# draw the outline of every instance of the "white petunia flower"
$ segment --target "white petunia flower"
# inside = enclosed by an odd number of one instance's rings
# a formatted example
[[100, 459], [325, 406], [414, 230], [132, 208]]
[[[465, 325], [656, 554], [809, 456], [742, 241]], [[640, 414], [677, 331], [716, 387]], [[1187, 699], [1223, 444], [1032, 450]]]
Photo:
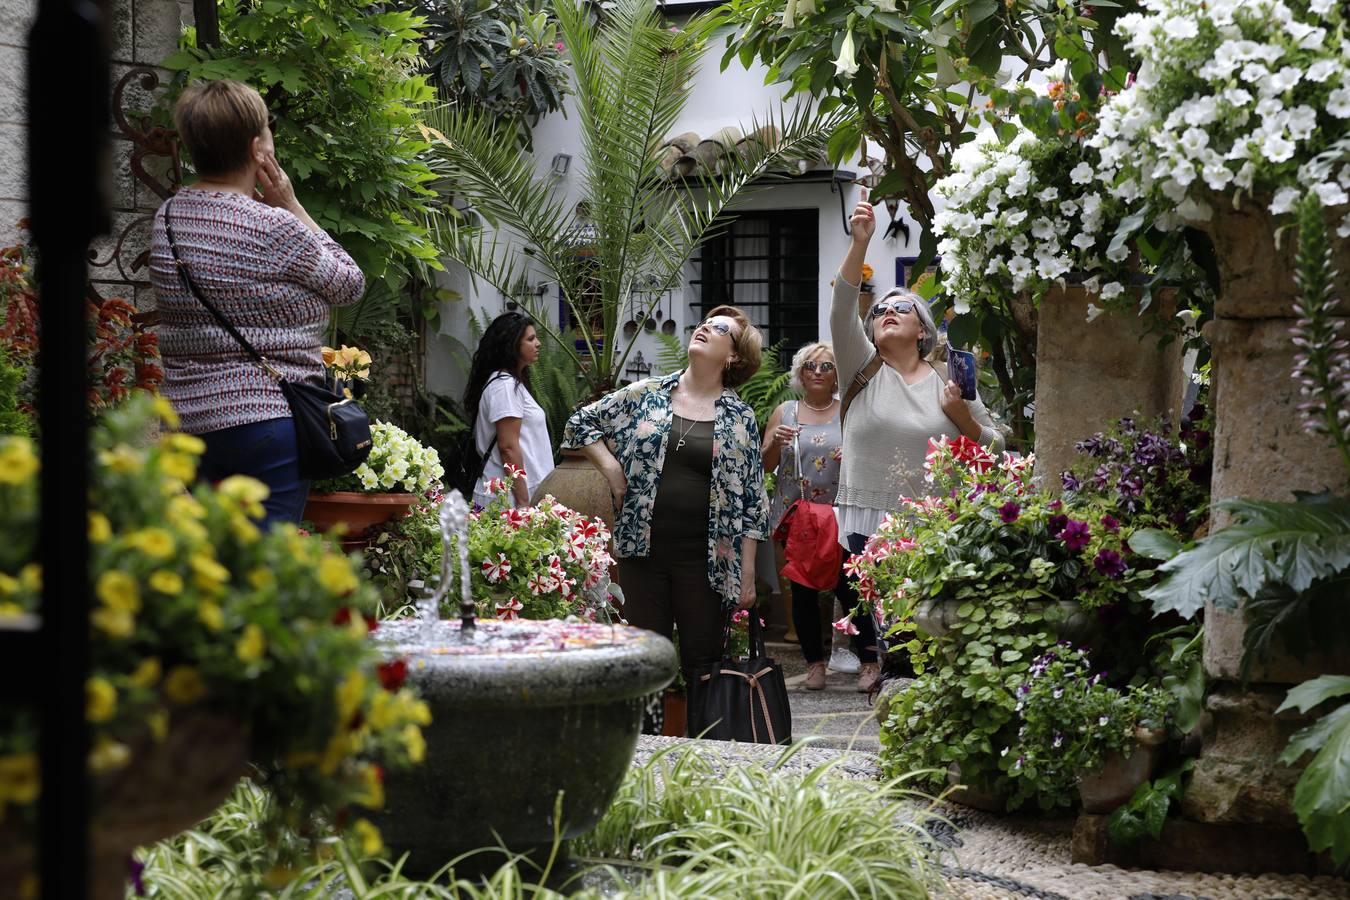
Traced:
[[1203, 129], [1196, 127], [1190, 127], [1183, 133], [1180, 143], [1181, 148], [1192, 158], [1199, 156], [1208, 146], [1210, 141], [1209, 135]]
[[1291, 138], [1296, 141], [1307, 140], [1313, 133], [1317, 126], [1316, 113], [1310, 106], [1299, 106], [1289, 111], [1285, 126]]
[[1071, 239], [1071, 243], [1080, 250], [1086, 250], [1092, 247], [1096, 243], [1096, 239], [1095, 235], [1080, 232]]
[[1070, 171], [1069, 176], [1072, 183], [1081, 185], [1090, 183], [1093, 179], [1094, 173], [1092, 166], [1085, 162], [1081, 162]]
[[1105, 310], [1093, 303], [1089, 303], [1087, 308], [1086, 321], [1090, 323], [1100, 316]]
[[1189, 40], [1198, 36], [1199, 28], [1193, 18], [1180, 16], [1172, 16], [1165, 20], [1162, 25], [1163, 32], [1171, 39], [1179, 41]]
[[1330, 92], [1325, 109], [1332, 115], [1338, 118], [1350, 118], [1350, 88], [1340, 87]]
[[1323, 59], [1315, 62], [1307, 69], [1304, 77], [1308, 80], [1317, 83], [1323, 83], [1341, 71], [1341, 66], [1334, 60]]
[[1262, 154], [1269, 161], [1275, 163], [1284, 162], [1292, 158], [1296, 150], [1296, 145], [1281, 134], [1268, 134], [1261, 143]]
[[1339, 185], [1333, 182], [1324, 182], [1314, 186], [1313, 189], [1323, 206], [1338, 206], [1350, 202], [1350, 195]]

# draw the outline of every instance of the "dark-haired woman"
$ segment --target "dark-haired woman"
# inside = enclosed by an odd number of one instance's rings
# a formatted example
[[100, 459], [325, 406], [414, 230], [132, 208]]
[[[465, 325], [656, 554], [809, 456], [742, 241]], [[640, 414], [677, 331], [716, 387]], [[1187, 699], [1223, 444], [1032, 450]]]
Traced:
[[683, 372], [643, 380], [618, 390], [574, 413], [567, 423], [563, 447], [582, 450], [607, 479], [617, 514], [613, 534], [616, 557], [623, 558], [624, 614], [630, 624], [669, 636], [679, 629], [681, 663], [687, 677], [721, 657], [724, 622], [733, 609], [749, 609], [755, 604], [755, 558], [759, 542], [767, 538], [767, 505], [757, 423], [752, 409], [733, 392], [760, 367], [763, 337], [740, 309], [720, 305], [693, 331], [688, 348], [689, 365]]
[[479, 453], [486, 457], [483, 477], [475, 487], [473, 501], [476, 506], [486, 506], [490, 499], [484, 491], [484, 481], [504, 476], [506, 464], [526, 473], [513, 484], [512, 498], [516, 507], [527, 506], [533, 490], [554, 468], [551, 442], [545, 413], [534, 398], [530, 389], [528, 368], [539, 359], [541, 342], [530, 319], [520, 312], [506, 312], [494, 319], [483, 334], [473, 358], [465, 394], [465, 406], [475, 426], [475, 442]]

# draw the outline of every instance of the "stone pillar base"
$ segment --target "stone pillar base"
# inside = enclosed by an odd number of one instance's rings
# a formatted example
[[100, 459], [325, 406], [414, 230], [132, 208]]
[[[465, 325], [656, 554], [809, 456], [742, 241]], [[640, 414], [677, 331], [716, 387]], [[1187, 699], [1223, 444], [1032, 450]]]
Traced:
[[1285, 874], [1326, 875], [1335, 874], [1328, 854], [1311, 854], [1299, 830], [1266, 828], [1237, 825], [1220, 825], [1176, 819], [1168, 820], [1158, 840], [1146, 838], [1129, 847], [1118, 847], [1110, 841], [1108, 834], [1108, 816], [1083, 814], [1077, 819], [1072, 836], [1071, 857], [1072, 863], [1087, 865], [1111, 865], [1127, 868], [1243, 874]]

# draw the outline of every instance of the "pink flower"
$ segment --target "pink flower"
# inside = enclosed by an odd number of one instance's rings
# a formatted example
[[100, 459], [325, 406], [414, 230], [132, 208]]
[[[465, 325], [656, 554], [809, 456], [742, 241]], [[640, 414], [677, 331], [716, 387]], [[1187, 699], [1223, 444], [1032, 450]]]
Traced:
[[523, 604], [513, 595], [506, 604], [498, 603], [495, 607], [498, 619], [503, 620], [514, 620], [519, 618], [519, 613], [523, 608]]
[[843, 565], [843, 569], [844, 573], [847, 577], [855, 579], [860, 577], [864, 574], [865, 557], [860, 554], [851, 556]]
[[518, 530], [528, 524], [530, 517], [521, 508], [512, 508], [504, 511], [501, 515], [502, 518], [512, 530]]
[[855, 635], [859, 633], [857, 628], [852, 622], [850, 616], [847, 615], [833, 623], [833, 628], [848, 635]]
[[533, 596], [538, 596], [551, 593], [556, 589], [556, 581], [551, 577], [539, 572], [533, 572], [527, 579], [527, 587]]
[[496, 561], [485, 559], [481, 565], [482, 570], [486, 579], [489, 583], [497, 583], [509, 576], [512, 567], [510, 561], [503, 553], [499, 553]]
[[491, 495], [505, 492], [508, 488], [506, 481], [500, 478], [491, 478], [484, 481], [484, 493]]
[[519, 478], [523, 478], [527, 475], [524, 470], [508, 462], [504, 467], [506, 475], [514, 479]]

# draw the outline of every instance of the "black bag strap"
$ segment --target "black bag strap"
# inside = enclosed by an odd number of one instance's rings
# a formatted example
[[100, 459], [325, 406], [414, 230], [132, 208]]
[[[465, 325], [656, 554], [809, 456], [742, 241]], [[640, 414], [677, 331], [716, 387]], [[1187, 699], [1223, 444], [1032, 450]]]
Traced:
[[285, 380], [281, 373], [270, 364], [218, 309], [198, 289], [178, 251], [170, 220], [170, 209], [175, 198], [171, 198], [164, 206], [164, 221], [166, 237], [175, 266], [184, 285], [192, 296], [207, 309], [221, 326], [253, 359], [260, 367], [279, 382]]

